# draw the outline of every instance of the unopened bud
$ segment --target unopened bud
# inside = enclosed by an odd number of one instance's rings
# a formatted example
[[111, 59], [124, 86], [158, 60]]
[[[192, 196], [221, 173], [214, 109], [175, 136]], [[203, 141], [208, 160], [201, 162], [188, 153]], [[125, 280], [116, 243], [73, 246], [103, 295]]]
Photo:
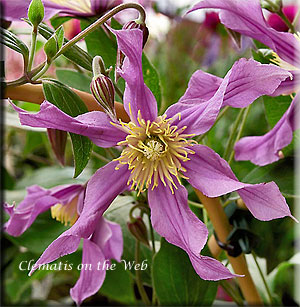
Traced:
[[62, 26], [58, 28], [49, 39], [44, 46], [44, 50], [47, 56], [47, 61], [49, 62], [56, 54], [62, 47], [64, 38], [64, 33], [63, 28]]
[[280, 150], [278, 153], [278, 155], [279, 159], [283, 159], [285, 157], [283, 152]]
[[65, 161], [64, 156], [65, 156], [65, 152], [67, 137], [67, 132], [55, 129], [52, 129], [48, 128], [47, 131], [49, 140], [53, 151], [55, 155], [59, 162], [63, 165], [65, 165]]
[[137, 217], [133, 222], [129, 222], [127, 223], [128, 227], [129, 230], [134, 237], [139, 241], [143, 243], [147, 246], [149, 247], [148, 233], [147, 230], [146, 226], [144, 223], [143, 219], [141, 217]]
[[41, 0], [32, 0], [29, 6], [28, 13], [28, 18], [31, 22], [34, 27], [36, 28], [42, 21], [44, 17], [44, 8], [43, 4]]
[[138, 21], [134, 20], [132, 20], [125, 24], [122, 29], [140, 29], [143, 33], [143, 47], [144, 47], [148, 39], [149, 33], [149, 31], [145, 23], [139, 23]]
[[116, 115], [114, 105], [115, 92], [113, 84], [110, 78], [102, 74], [99, 74], [93, 78], [90, 86], [91, 92], [96, 100], [110, 117], [111, 117], [112, 121], [116, 119]]

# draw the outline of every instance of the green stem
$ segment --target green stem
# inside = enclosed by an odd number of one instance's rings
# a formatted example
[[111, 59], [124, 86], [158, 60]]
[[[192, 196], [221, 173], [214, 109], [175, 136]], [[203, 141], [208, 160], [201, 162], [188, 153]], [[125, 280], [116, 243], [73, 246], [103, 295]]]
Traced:
[[111, 18], [117, 13], [123, 10], [128, 8], [132, 8], [138, 10], [140, 14], [140, 19], [144, 22], [145, 22], [146, 16], [144, 9], [142, 6], [136, 3], [126, 3], [118, 6], [113, 9], [104, 15], [92, 24], [77, 35], [74, 38], [67, 42], [53, 58], [53, 60], [55, 59], [79, 41], [92, 32], [99, 26]]
[[31, 46], [29, 56], [29, 60], [27, 68], [27, 71], [30, 71], [32, 67], [35, 51], [36, 47], [37, 35], [37, 27], [34, 27], [32, 30], [31, 42]]
[[227, 143], [225, 151], [223, 157], [226, 161], [227, 160], [230, 158], [231, 152], [233, 148], [234, 145], [235, 135], [240, 124], [241, 119], [245, 111], [245, 109], [241, 109], [237, 117], [233, 127], [229, 138]]
[[208, 225], [208, 217], [207, 212], [205, 208], [203, 208], [203, 221], [205, 225]]
[[155, 245], [154, 231], [151, 223], [151, 219], [149, 213], [148, 216], [150, 230], [150, 234], [152, 246], [152, 251], [153, 257], [156, 252]]
[[188, 204], [189, 204], [198, 208], [204, 209], [203, 208], [205, 207], [201, 204], [190, 200], [188, 200]]
[[222, 109], [222, 110], [219, 114], [216, 120], [213, 125], [210, 129], [210, 130], [203, 134], [197, 137], [196, 140], [198, 143], [203, 140], [203, 139], [208, 133], [217, 123], [226, 113], [229, 109], [229, 106], [227, 106]]
[[296, 33], [295, 27], [294, 26], [289, 20], [283, 12], [281, 9], [278, 13], [277, 11], [277, 16], [278, 14], [281, 18], [283, 20], [290, 30], [290, 32], [295, 33]]
[[[152, 260], [155, 254], [156, 254], [155, 243], [154, 232], [151, 222], [150, 214], [148, 214], [148, 218], [150, 230], [150, 234], [152, 246]], [[155, 305], [156, 299], [156, 294], [154, 286], [154, 282], [152, 280], [152, 305]]]
[[296, 28], [296, 27], [298, 23], [298, 21], [300, 17], [300, 9], [298, 9], [298, 11], [295, 17], [294, 18], [292, 25]]
[[[139, 271], [137, 268], [136, 273], [136, 283], [140, 294], [143, 302], [144, 302], [145, 305], [150, 306], [151, 304], [151, 303], [145, 290], [142, 282], [140, 269]], [[135, 252], [135, 260], [136, 264], [140, 264], [140, 243], [137, 239], [136, 241]]]
[[256, 265], [259, 271], [259, 273], [261, 277], [265, 287], [266, 291], [268, 295], [269, 301], [269, 303], [272, 307], [272, 297], [271, 292], [265, 278], [263, 273], [257, 260], [256, 254], [255, 254], [254, 251], [251, 252]]
[[48, 62], [47, 61], [45, 65], [40, 72], [33, 76], [31, 80], [34, 81], [35, 81], [45, 74], [50, 66], [52, 64]]
[[[234, 142], [234, 144], [239, 140], [243, 131], [247, 117], [249, 113], [251, 105], [249, 105], [246, 109], [246, 111], [244, 112], [242, 120], [238, 133]], [[228, 163], [230, 165], [234, 156], [234, 150], [232, 150], [229, 158]]]
[[230, 285], [229, 283], [225, 281], [221, 281], [220, 284], [221, 286], [225, 291], [233, 300], [238, 306], [244, 306], [243, 300], [242, 299]]
[[99, 159], [100, 160], [107, 163], [111, 162], [112, 161], [103, 156], [93, 151], [92, 150], [92, 155]]

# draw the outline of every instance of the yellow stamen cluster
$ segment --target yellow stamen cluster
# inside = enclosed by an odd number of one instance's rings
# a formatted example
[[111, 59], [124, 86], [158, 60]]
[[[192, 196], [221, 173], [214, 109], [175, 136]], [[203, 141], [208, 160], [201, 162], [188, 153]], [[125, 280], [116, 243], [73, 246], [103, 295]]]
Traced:
[[174, 193], [173, 187], [177, 188], [174, 178], [180, 183], [180, 177], [187, 178], [181, 172], [187, 171], [182, 165], [182, 163], [189, 160], [188, 154], [195, 154], [189, 147], [196, 143], [194, 140], [186, 140], [193, 135], [183, 133], [186, 127], [179, 128], [176, 126], [172, 125], [172, 119], [166, 119], [166, 115], [160, 116], [153, 122], [147, 121], [141, 118], [141, 112], [138, 112], [137, 123], [124, 123], [120, 121], [122, 128], [128, 135], [124, 141], [118, 143], [117, 145], [126, 146], [118, 159], [119, 163], [116, 169], [118, 169], [124, 165], [128, 165], [128, 169], [132, 171], [127, 184], [129, 185], [140, 193], [146, 188], [147, 189], [152, 183], [152, 190], [157, 186], [159, 180]]
[[55, 204], [57, 205], [51, 207], [51, 216], [58, 221], [59, 221], [67, 226], [68, 224], [72, 226], [76, 221], [78, 219], [78, 215], [77, 208], [78, 197], [74, 197], [70, 203], [64, 205], [62, 204]]
[[49, 0], [52, 2], [59, 5], [69, 8], [82, 13], [91, 13], [91, 1], [89, 0]]

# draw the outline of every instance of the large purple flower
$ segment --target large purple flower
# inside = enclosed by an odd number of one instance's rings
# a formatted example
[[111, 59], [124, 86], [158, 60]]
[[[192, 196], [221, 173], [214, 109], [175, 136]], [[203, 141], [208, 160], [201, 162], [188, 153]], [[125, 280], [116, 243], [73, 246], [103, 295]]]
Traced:
[[[118, 5], [122, 3], [122, 0], [42, 0], [45, 8], [45, 18], [46, 20], [58, 13], [79, 16], [93, 16], [102, 14], [111, 8]], [[31, 0], [1, 0], [4, 10], [4, 18], [10, 21], [19, 20], [24, 17], [27, 16], [29, 4], [30, 4]]]
[[[225, 1], [219, 0], [203, 0], [194, 6], [189, 12], [199, 9], [210, 8], [220, 9], [220, 20], [226, 27], [257, 40], [263, 43], [275, 51], [275, 62], [283, 68], [291, 72], [293, 78], [284, 80], [279, 87], [270, 95], [275, 96], [283, 94], [289, 94], [300, 91], [300, 40], [299, 36], [288, 33], [277, 31], [270, 27], [264, 18], [259, 0], [246, 0], [242, 1], [230, 0]], [[299, 104], [299, 97], [295, 97], [290, 107], [273, 129], [263, 136], [257, 137], [249, 137], [243, 138], [237, 143], [235, 148], [236, 154], [235, 156], [236, 160], [249, 160], [258, 165], [265, 165], [273, 162], [279, 160], [279, 151], [286, 146], [292, 141], [293, 131], [297, 129], [295, 117], [295, 109], [297, 104]]]
[[[29, 228], [38, 215], [50, 209], [52, 217], [63, 223], [73, 225], [77, 220], [83, 210], [85, 191], [85, 187], [78, 184], [59, 186], [47, 190], [38, 186], [32, 186], [27, 189], [27, 195], [23, 201], [16, 207], [4, 204], [5, 211], [10, 215], [10, 219], [4, 226], [4, 230], [9, 234], [13, 236], [19, 236]], [[105, 262], [113, 258], [120, 262], [123, 249], [123, 242], [121, 229], [119, 225], [104, 219], [103, 217], [99, 216], [90, 235], [83, 240], [83, 247], [82, 264], [85, 269], [81, 270], [80, 277], [70, 292], [72, 298], [78, 305], [86, 298], [96, 293], [102, 285], [106, 275]], [[59, 251], [61, 256], [76, 251], [82, 237], [74, 235], [67, 240], [66, 245], [62, 242], [63, 246]], [[42, 258], [35, 264], [34, 269], [38, 269]], [[51, 256], [56, 253], [49, 246]]]
[[213, 258], [201, 256], [200, 252], [207, 241], [208, 232], [206, 227], [190, 210], [187, 201], [187, 191], [179, 180], [184, 177], [194, 187], [209, 197], [216, 197], [236, 190], [254, 216], [262, 220], [269, 220], [291, 215], [285, 200], [274, 182], [253, 185], [239, 182], [231, 170], [227, 162], [211, 149], [205, 146], [196, 144], [191, 138], [196, 134], [207, 132], [213, 124], [222, 105], [248, 105], [259, 96], [272, 93], [290, 74], [275, 65], [263, 65], [252, 60], [243, 59], [237, 62], [227, 74], [216, 86], [216, 91], [207, 88], [205, 82], [199, 84], [198, 80], [212, 81], [201, 77], [205, 74], [199, 71], [192, 77], [186, 92], [179, 102], [169, 108], [163, 116], [157, 116], [157, 104], [152, 93], [144, 83], [142, 69], [142, 31], [136, 29], [115, 31], [119, 48], [126, 56], [122, 68], [119, 72], [126, 82], [124, 97], [124, 106], [131, 119], [130, 123], [112, 122], [106, 114], [94, 111], [72, 118], [47, 101], [42, 104], [40, 112], [32, 114], [14, 106], [19, 115], [22, 124], [37, 127], [55, 128], [87, 136], [99, 146], [106, 147], [117, 145], [124, 146], [121, 156], [97, 171], [88, 182], [84, 207], [80, 216], [76, 223], [51, 244], [41, 257], [37, 263], [47, 263], [75, 250], [79, 244], [74, 244], [74, 238], [89, 238], [94, 231], [96, 223], [117, 195], [128, 188], [141, 192], [148, 188], [148, 199], [151, 210], [151, 219], [155, 230], [169, 242], [180, 247], [186, 251], [196, 272], [204, 279], [215, 280], [229, 278], [233, 276], [222, 264]]

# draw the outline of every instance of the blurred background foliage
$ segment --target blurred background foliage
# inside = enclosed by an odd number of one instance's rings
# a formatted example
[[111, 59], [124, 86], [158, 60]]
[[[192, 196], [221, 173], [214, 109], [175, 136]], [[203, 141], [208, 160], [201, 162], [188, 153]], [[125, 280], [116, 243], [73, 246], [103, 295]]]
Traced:
[[[249, 39], [243, 37], [240, 49], [233, 41], [224, 27], [220, 24], [216, 13], [209, 13], [202, 16], [202, 20], [196, 21], [181, 18], [183, 8], [169, 6], [167, 10], [154, 3], [147, 3], [150, 37], [144, 50], [143, 71], [146, 84], [150, 87], [157, 99], [161, 113], [169, 106], [178, 101], [185, 91], [189, 80], [195, 70], [201, 69], [223, 78], [235, 61], [241, 57], [262, 59], [257, 46]], [[85, 183], [96, 170], [119, 155], [120, 148], [103, 149], [94, 145], [88, 165], [82, 174], [74, 179], [73, 155], [71, 143], [68, 138], [65, 155], [65, 167], [60, 166], [53, 153], [45, 129], [35, 129], [20, 125], [17, 115], [9, 106], [5, 106], [5, 162], [2, 168], [5, 199], [8, 203], [19, 203], [26, 194], [26, 187], [36, 184], [46, 188], [69, 183]], [[50, 212], [44, 212], [22, 236], [16, 238], [3, 234], [2, 243], [5, 248], [2, 265], [5, 305], [73, 305], [68, 293], [80, 274], [76, 269], [68, 271], [42, 270], [28, 277], [28, 269], [23, 271], [19, 269], [20, 262], [38, 258], [44, 250], [67, 227], [50, 218]], [[211, 305], [216, 298], [218, 283], [202, 281], [194, 272], [186, 253], [162, 240], [160, 250], [153, 260], [151, 250], [143, 244], [141, 259], [147, 259], [149, 265], [142, 277], [148, 294], [152, 294], [152, 285], [156, 288], [158, 299], [162, 305], [170, 303], [173, 298], [169, 287], [176, 289], [178, 304], [193, 305]], [[248, 222], [250, 230], [258, 236], [259, 242], [254, 249], [268, 278], [274, 300], [280, 305], [294, 303], [293, 276], [298, 261], [291, 259], [295, 252], [294, 222], [287, 218], [264, 223], [249, 217]], [[232, 162], [232, 167], [239, 180], [251, 183], [275, 181], [286, 198], [293, 212], [294, 203], [297, 198], [294, 188], [294, 166], [295, 156], [294, 142], [284, 150], [284, 159], [264, 167], [258, 167], [249, 162]], [[124, 265], [118, 263], [116, 271], [108, 271], [106, 280], [98, 294], [86, 300], [82, 305], [129, 305], [140, 304], [140, 299], [134, 280], [134, 270], [124, 270]], [[290, 104], [290, 97], [280, 97], [276, 98], [262, 97], [252, 104], [242, 136], [264, 134], [275, 124]], [[69, 61], [64, 57], [60, 57], [46, 74], [73, 88], [83, 91], [90, 92], [89, 86], [92, 76], [91, 72]], [[124, 240], [124, 253], [122, 259], [133, 261], [135, 240], [127, 228], [129, 210], [136, 200], [133, 194], [118, 197], [106, 214], [107, 218], [122, 225]], [[107, 67], [115, 65], [116, 53], [116, 43], [114, 37], [108, 34], [107, 29], [101, 27], [78, 44], [92, 56], [101, 55]], [[231, 108], [201, 141], [223, 156], [231, 129], [239, 111]], [[70, 18], [63, 19], [54, 17], [50, 23], [56, 26], [64, 20], [65, 34], [69, 39], [79, 31], [78, 26], [84, 28], [96, 18], [80, 18], [80, 26], [78, 19]], [[19, 56], [14, 52], [6, 48], [6, 76], [8, 80], [15, 79], [22, 70]], [[28, 42], [30, 31], [26, 26], [13, 23], [10, 29]], [[63, 263], [73, 263], [75, 268], [81, 261], [81, 249], [75, 253], [57, 260]], [[37, 111], [39, 106], [25, 102], [15, 102], [26, 110]], [[39, 36], [37, 61], [42, 61], [44, 57], [42, 47], [44, 40]], [[203, 209], [191, 205], [192, 210], [203, 220], [205, 220]], [[197, 196], [189, 186], [189, 200], [198, 202]], [[115, 28], [127, 18], [126, 13], [117, 21], [113, 21]], [[218, 291], [217, 299], [231, 301], [230, 297], [223, 295]], [[124, 84], [123, 80], [118, 80], [118, 87], [123, 90]], [[156, 233], [155, 241], [159, 250], [160, 238]], [[151, 29], [161, 28], [159, 34], [152, 34]], [[189, 293], [183, 296], [183, 289], [188, 289]], [[207, 220], [208, 229], [213, 228]], [[168, 265], [172, 266], [174, 270], [168, 270]], [[264, 292], [263, 286], [260, 291]]]

